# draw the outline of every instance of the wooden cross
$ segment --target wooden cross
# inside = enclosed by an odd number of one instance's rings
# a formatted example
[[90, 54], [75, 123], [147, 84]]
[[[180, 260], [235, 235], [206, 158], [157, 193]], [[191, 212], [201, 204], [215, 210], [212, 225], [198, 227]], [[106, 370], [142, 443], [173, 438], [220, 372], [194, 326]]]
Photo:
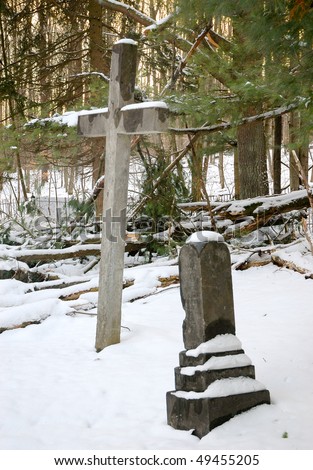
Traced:
[[107, 346], [120, 342], [122, 293], [125, 245], [126, 223], [126, 213], [128, 189], [129, 165], [131, 145], [131, 136], [135, 134], [145, 134], [165, 132], [167, 128], [167, 120], [168, 110], [165, 102], [146, 102], [139, 104], [134, 104], [134, 94], [136, 71], [137, 43], [129, 39], [123, 39], [114, 44], [112, 52], [108, 108], [101, 110], [82, 112], [78, 119], [78, 134], [87, 137], [93, 137], [106, 136], [105, 175], [101, 254], [100, 267], [98, 309], [96, 340], [95, 350], [100, 351]]

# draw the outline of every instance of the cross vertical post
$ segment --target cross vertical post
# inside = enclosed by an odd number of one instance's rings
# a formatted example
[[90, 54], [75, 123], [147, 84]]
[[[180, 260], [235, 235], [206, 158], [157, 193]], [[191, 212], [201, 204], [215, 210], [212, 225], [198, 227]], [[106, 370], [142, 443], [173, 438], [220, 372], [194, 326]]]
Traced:
[[129, 164], [131, 148], [131, 136], [156, 133], [166, 132], [167, 126], [168, 108], [164, 102], [152, 101], [134, 104], [134, 94], [136, 70], [137, 43], [129, 39], [123, 39], [114, 44], [112, 52], [108, 109], [84, 111], [78, 116], [78, 134], [87, 137], [93, 137], [106, 136], [105, 177], [101, 252], [96, 340], [96, 350], [100, 351], [106, 347], [120, 342], [121, 312], [126, 225], [126, 213], [128, 189]]
[[117, 127], [120, 117], [122, 107], [129, 104], [133, 103], [136, 72], [137, 47], [135, 42], [120, 42], [113, 45], [111, 64], [108, 110], [105, 169], [102, 241], [100, 266], [98, 312], [95, 350], [100, 351], [107, 346], [120, 342], [121, 309], [126, 225], [126, 215], [131, 135], [117, 133]]

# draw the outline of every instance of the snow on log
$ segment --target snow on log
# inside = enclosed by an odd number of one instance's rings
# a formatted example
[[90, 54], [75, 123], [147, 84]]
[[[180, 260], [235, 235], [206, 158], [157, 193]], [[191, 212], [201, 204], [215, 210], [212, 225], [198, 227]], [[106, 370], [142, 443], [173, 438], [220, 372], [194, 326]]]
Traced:
[[46, 298], [48, 299], [38, 301], [10, 307], [1, 310], [0, 323], [0, 334], [8, 330], [25, 327], [32, 324], [39, 324], [52, 315], [60, 315], [68, 313], [73, 310], [65, 303], [58, 299], [52, 298]]
[[214, 213], [232, 220], [242, 217], [252, 216], [259, 219], [266, 217], [297, 210], [301, 210], [310, 206], [306, 190], [299, 190], [285, 194], [270, 196], [263, 196], [241, 200], [231, 201], [221, 204], [214, 209]]
[[[43, 263], [66, 259], [77, 258], [82, 258], [90, 256], [100, 256], [101, 246], [100, 244], [86, 244], [84, 245], [77, 245], [61, 249], [25, 249], [11, 248], [0, 250], [0, 259], [15, 259], [20, 262], [33, 265], [37, 263]], [[125, 252], [133, 252], [138, 251], [146, 246], [146, 243], [131, 241], [126, 243], [125, 248]]]
[[[233, 220], [243, 217], [251, 216], [255, 217], [259, 217], [266, 215], [274, 215], [288, 212], [294, 210], [301, 210], [310, 206], [306, 190], [299, 190], [284, 194], [269, 196], [262, 196], [241, 200], [235, 200], [219, 203], [216, 201], [212, 201], [213, 211], [214, 215], [218, 215]], [[185, 211], [193, 211], [208, 210], [208, 204], [204, 201], [178, 204], [178, 207]]]

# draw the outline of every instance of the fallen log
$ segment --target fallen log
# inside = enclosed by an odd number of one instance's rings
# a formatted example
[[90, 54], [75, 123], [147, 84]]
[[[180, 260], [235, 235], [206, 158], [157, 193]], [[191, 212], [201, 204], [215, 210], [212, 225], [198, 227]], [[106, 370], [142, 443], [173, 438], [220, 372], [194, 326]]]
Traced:
[[[222, 234], [227, 239], [236, 237], [246, 235], [265, 226], [275, 224], [277, 216], [291, 212], [301, 211], [310, 207], [309, 199], [306, 190], [299, 190], [286, 194], [258, 197], [242, 200], [235, 200], [217, 204], [216, 202], [212, 203], [213, 207], [213, 216], [234, 222], [234, 225], [229, 225]], [[197, 212], [203, 210], [209, 212], [209, 208], [206, 202], [202, 202], [196, 203], [189, 203], [179, 204], [178, 207], [185, 211]]]
[[295, 211], [310, 207], [309, 200], [305, 190], [299, 190], [285, 194], [270, 196], [257, 197], [244, 200], [233, 201], [223, 204], [222, 204], [214, 209], [214, 213], [229, 219], [232, 220], [236, 220], [237, 218], [251, 216], [260, 221], [276, 215], [288, 212]]
[[36, 272], [33, 272], [29, 270], [21, 268], [12, 269], [14, 268], [10, 269], [0, 269], [0, 279], [4, 280], [5, 279], [15, 279], [19, 281], [27, 283], [38, 282], [42, 282], [48, 280], [49, 280], [49, 276], [45, 274]]
[[[93, 287], [91, 288], [82, 290], [66, 295], [62, 295], [58, 298], [61, 300], [66, 301], [77, 300], [82, 294], [94, 292], [98, 292], [98, 287]], [[131, 286], [134, 284], [134, 280], [126, 280], [123, 284], [123, 289]]]
[[[0, 257], [13, 259], [27, 264], [30, 266], [34, 266], [38, 263], [45, 263], [74, 258], [84, 258], [90, 256], [100, 256], [101, 250], [101, 244], [87, 244], [85, 245], [75, 245], [71, 247], [62, 249], [25, 249], [21, 250], [15, 249], [6, 249], [5, 252], [0, 252]], [[136, 242], [132, 241], [125, 244], [125, 252], [137, 252], [141, 249], [146, 247], [146, 243], [142, 242]]]
[[[96, 292], [98, 291], [98, 287], [94, 287], [87, 290], [86, 289], [62, 296], [62, 294], [59, 298], [64, 301], [76, 300], [83, 294], [91, 292]], [[180, 282], [179, 280], [179, 276], [177, 275], [171, 275], [173, 276], [165, 277], [159, 277], [158, 279], [161, 283], [160, 287], [164, 288], [169, 286], [178, 284]], [[133, 279], [128, 279], [124, 281], [123, 285], [123, 289], [127, 288], [135, 284]]]
[[157, 279], [161, 282], [161, 286], [162, 288], [167, 287], [174, 284], [174, 285], [179, 283], [180, 281], [179, 275], [171, 275], [173, 276], [165, 277], [160, 277]]
[[99, 288], [95, 287], [87, 290], [83, 290], [72, 293], [64, 296], [62, 295], [58, 298], [61, 300], [66, 301], [77, 300], [81, 295], [86, 293], [97, 292]]
[[18, 325], [11, 326], [5, 327], [0, 327], [0, 334], [6, 331], [7, 331], [18, 329], [25, 328], [28, 326], [37, 324], [36, 325], [43, 323], [41, 322], [45, 320], [45, 318], [41, 318], [43, 319], [37, 320], [24, 322]]
[[[239, 218], [251, 216], [260, 219], [264, 217], [272, 216], [296, 210], [300, 210], [310, 207], [310, 205], [306, 190], [299, 190], [284, 194], [258, 197], [241, 200], [235, 200], [219, 203], [217, 201], [211, 202], [214, 214], [234, 221]], [[197, 212], [203, 210], [208, 211], [209, 209], [206, 201], [201, 201], [199, 202], [178, 204], [179, 208], [185, 211], [192, 211]]]
[[48, 281], [40, 283], [35, 286], [34, 291], [37, 291], [51, 289], [63, 289], [81, 284], [85, 283], [88, 280], [83, 280], [77, 281], [67, 282], [61, 279], [59, 280], [50, 282]]

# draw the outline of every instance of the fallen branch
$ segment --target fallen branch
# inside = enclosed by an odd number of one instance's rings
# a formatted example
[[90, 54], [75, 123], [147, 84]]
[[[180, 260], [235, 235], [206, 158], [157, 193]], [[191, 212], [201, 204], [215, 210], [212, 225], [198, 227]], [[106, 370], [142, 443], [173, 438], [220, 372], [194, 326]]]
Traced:
[[239, 270], [241, 271], [246, 270], [252, 267], [259, 267], [264, 266], [271, 263], [272, 261], [271, 257], [269, 253], [264, 251], [258, 250], [258, 252], [254, 252], [249, 254], [245, 259], [233, 265], [233, 269], [235, 270]]
[[157, 290], [157, 288], [151, 293], [140, 296], [137, 297], [129, 300], [130, 303], [132, 303], [136, 301], [156, 295], [161, 294], [171, 289], [174, 289], [179, 287], [179, 285], [171, 285], [168, 287], [166, 287], [161, 290]]
[[279, 267], [283, 267], [289, 269], [290, 269], [301, 274], [305, 274], [307, 278], [311, 278], [311, 273], [309, 270], [302, 267], [298, 266], [293, 262], [282, 258], [277, 254], [274, 254], [271, 256], [273, 264]]

